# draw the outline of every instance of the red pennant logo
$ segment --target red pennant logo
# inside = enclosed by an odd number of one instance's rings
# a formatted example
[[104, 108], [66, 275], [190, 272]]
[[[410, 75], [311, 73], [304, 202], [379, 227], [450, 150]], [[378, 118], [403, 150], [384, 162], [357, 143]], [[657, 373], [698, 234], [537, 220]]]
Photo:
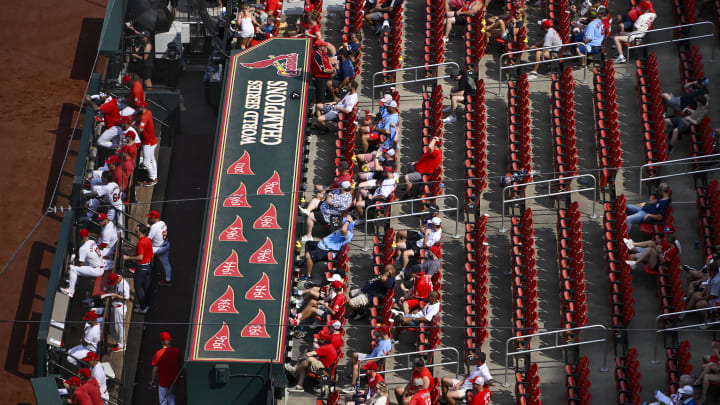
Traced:
[[245, 150], [242, 156], [234, 163], [227, 169], [227, 174], [242, 175], [254, 175], [251, 169], [250, 164], [250, 156], [247, 150]]
[[241, 337], [248, 337], [267, 338], [271, 338], [266, 329], [266, 318], [264, 313], [260, 308], [257, 314], [253, 320], [248, 323], [241, 331]]
[[266, 241], [261, 248], [260, 248], [252, 254], [249, 260], [249, 263], [254, 264], [277, 264], [273, 254], [273, 244], [271, 240], [266, 237]]
[[213, 303], [210, 307], [209, 312], [212, 313], [232, 313], [236, 314], [239, 313], [235, 307], [234, 302], [234, 291], [231, 286], [228, 285], [226, 292]]
[[278, 173], [275, 170], [274, 172], [270, 179], [269, 179], [257, 189], [257, 194], [262, 195], [283, 195], [283, 194], [280, 188], [280, 178]]
[[220, 234], [219, 239], [220, 241], [239, 242], [248, 242], [243, 235], [243, 226], [242, 219], [236, 215], [236, 220]]
[[229, 327], [224, 321], [221, 329], [212, 337], [205, 343], [204, 348], [205, 351], [217, 351], [234, 352], [235, 350], [231, 347], [229, 339]]
[[270, 293], [269, 288], [269, 277], [264, 271], [261, 279], [246, 292], [245, 297], [246, 300], [274, 300]]
[[247, 201], [247, 193], [245, 185], [241, 181], [240, 185], [236, 191], [228, 197], [227, 197], [223, 203], [223, 207], [249, 208], [251, 207]]
[[276, 207], [271, 203], [267, 211], [263, 214], [254, 222], [253, 227], [255, 229], [282, 229], [279, 225], [277, 221], [277, 214]]
[[244, 277], [239, 271], [238, 264], [238, 255], [234, 249], [228, 258], [214, 270], [214, 276]]

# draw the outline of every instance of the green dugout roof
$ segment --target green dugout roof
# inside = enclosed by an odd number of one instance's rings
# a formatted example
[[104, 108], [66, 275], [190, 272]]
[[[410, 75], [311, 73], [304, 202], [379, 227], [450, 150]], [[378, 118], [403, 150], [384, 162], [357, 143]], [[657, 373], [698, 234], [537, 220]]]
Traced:
[[200, 257], [194, 309], [194, 325], [190, 331], [187, 361], [236, 362], [253, 362], [282, 361], [286, 334], [286, 323], [292, 273], [295, 226], [301, 176], [305, 114], [307, 104], [310, 43], [305, 39], [274, 38], [263, 42], [245, 51], [236, 53], [229, 58], [218, 126], [214, 163], [210, 179], [211, 184], [206, 212], [206, 225]]

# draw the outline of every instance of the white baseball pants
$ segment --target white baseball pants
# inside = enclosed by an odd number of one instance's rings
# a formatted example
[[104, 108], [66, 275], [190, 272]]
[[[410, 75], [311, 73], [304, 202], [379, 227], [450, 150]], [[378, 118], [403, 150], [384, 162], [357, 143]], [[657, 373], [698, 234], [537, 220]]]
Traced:
[[125, 333], [124, 326], [127, 308], [125, 304], [121, 304], [113, 303], [112, 306], [112, 319], [111, 332], [114, 338], [117, 342], [120, 347], [123, 347], [125, 344]]
[[143, 163], [148, 172], [150, 179], [154, 181], [157, 177], [157, 163], [155, 157], [155, 150], [158, 144], [152, 145], [148, 145], [142, 144], [143, 156]]
[[69, 290], [74, 294], [78, 276], [87, 277], [93, 278], [102, 276], [104, 272], [104, 267], [78, 266], [70, 265], [69, 280]]
[[123, 133], [122, 128], [118, 126], [114, 126], [106, 130], [98, 137], [97, 143], [99, 146], [107, 148], [114, 149], [119, 143], [120, 136], [124, 136]]

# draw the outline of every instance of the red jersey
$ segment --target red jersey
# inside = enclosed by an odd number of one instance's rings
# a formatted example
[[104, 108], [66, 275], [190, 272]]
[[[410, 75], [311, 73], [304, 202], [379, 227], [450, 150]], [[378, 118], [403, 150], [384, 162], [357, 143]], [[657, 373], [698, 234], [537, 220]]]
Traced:
[[317, 354], [319, 359], [323, 364], [326, 368], [330, 368], [336, 360], [337, 356], [337, 349], [331, 344], [327, 344], [317, 348], [315, 351]]
[[339, 351], [343, 344], [343, 338], [341, 334], [337, 333], [338, 334], [333, 334], [329, 335], [329, 339], [328, 339], [331, 345], [334, 346]]
[[101, 395], [100, 391], [99, 384], [96, 379], [91, 377], [86, 383], [81, 386], [85, 391], [89, 397], [93, 405], [104, 405], [105, 403]]
[[128, 184], [130, 174], [132, 174], [132, 171], [127, 171], [127, 167], [121, 164], [114, 168], [112, 173], [113, 181], [119, 185], [120, 189], [123, 193], [126, 189]]
[[320, 32], [320, 24], [314, 24], [308, 31], [308, 36], [312, 36], [313, 37]]
[[137, 102], [145, 100], [145, 96], [143, 87], [141, 81], [135, 80], [131, 87], [130, 94], [128, 95], [128, 99], [129, 103], [133, 106], [137, 105]]
[[415, 283], [413, 287], [412, 295], [419, 298], [423, 299], [427, 299], [432, 289], [432, 285], [428, 281], [429, 276], [422, 274]]
[[429, 389], [427, 390], [431, 391], [435, 389], [433, 377], [429, 370], [425, 367], [423, 367], [423, 369], [419, 372], [417, 372], [413, 371], [412, 374], [411, 379], [427, 377], [430, 383]]
[[137, 149], [135, 148], [129, 148], [135, 152], [131, 153], [127, 153], [130, 155], [130, 158], [123, 161], [121, 165], [122, 165], [125, 171], [129, 173], [133, 173], [135, 168], [134, 161], [135, 163], [135, 158], [133, 155], [133, 153], [136, 157], [137, 153]]
[[72, 401], [73, 404], [82, 405], [95, 405], [92, 400], [90, 396], [86, 390], [84, 385], [73, 390]]
[[324, 71], [326, 69], [330, 69], [331, 65], [328, 57], [326, 53], [320, 50], [316, 50], [313, 55], [313, 59], [311, 65], [311, 70], [312, 76], [320, 78], [330, 78], [331, 74]]
[[415, 171], [419, 173], [431, 173], [442, 164], [442, 153], [439, 148], [435, 148], [435, 150], [431, 152], [424, 153], [415, 165]]
[[489, 405], [492, 396], [492, 392], [486, 386], [482, 391], [474, 393], [472, 400], [469, 405]]
[[411, 405], [432, 405], [431, 397], [429, 391], [423, 389], [414, 394], [411, 399], [410, 404]]
[[344, 294], [339, 293], [341, 294], [337, 294], [330, 304], [330, 308], [334, 311], [336, 312], [338, 311], [344, 306], [345, 302], [345, 298]]
[[152, 112], [148, 109], [146, 109], [141, 116], [139, 127], [143, 130], [141, 136], [142, 144], [151, 146], [157, 144], [157, 140], [154, 131], [154, 125], [152, 116]]
[[147, 264], [151, 262], [153, 255], [152, 242], [150, 238], [144, 236], [139, 239], [137, 244], [136, 251], [136, 256], [143, 254], [143, 259], [137, 261], [137, 264]]
[[273, 15], [277, 16], [278, 15], [278, 11], [281, 8], [278, 0], [268, 0], [264, 11], [269, 15]]
[[121, 116], [118, 107], [116, 99], [112, 98], [110, 100], [101, 105], [99, 109], [103, 113], [105, 121], [106, 129], [108, 129], [114, 126], [121, 126]]
[[156, 352], [152, 361], [152, 365], [158, 367], [158, 385], [164, 388], [170, 388], [178, 376], [180, 369], [181, 354], [179, 349], [173, 346], [168, 347], [164, 347]]

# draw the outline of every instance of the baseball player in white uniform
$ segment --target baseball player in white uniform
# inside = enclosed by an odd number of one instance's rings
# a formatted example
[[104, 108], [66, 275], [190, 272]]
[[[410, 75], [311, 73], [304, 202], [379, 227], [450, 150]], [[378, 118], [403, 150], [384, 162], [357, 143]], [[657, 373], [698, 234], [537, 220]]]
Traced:
[[108, 279], [108, 283], [111, 291], [105, 296], [111, 298], [112, 318], [111, 334], [117, 343], [110, 349], [115, 352], [125, 350], [125, 331], [124, 327], [127, 310], [127, 302], [130, 297], [130, 289], [129, 285], [125, 279], [116, 273], [111, 273]]
[[109, 399], [109, 393], [107, 389], [107, 379], [105, 371], [102, 364], [100, 363], [99, 358], [95, 352], [88, 352], [86, 356], [82, 360], [88, 363], [90, 369], [92, 373], [91, 376], [97, 380], [102, 399], [107, 402]]
[[89, 210], [88, 213], [88, 217], [92, 217], [99, 207], [101, 203], [100, 199], [102, 198], [104, 204], [111, 205], [113, 209], [108, 209], [107, 214], [109, 220], [122, 225], [124, 208], [120, 189], [118, 184], [112, 180], [112, 174], [108, 171], [102, 172], [102, 184], [98, 185], [92, 187], [92, 195], [98, 198], [89, 199], [87, 205]]
[[61, 292], [72, 298], [74, 294], [78, 276], [89, 277], [98, 277], [103, 275], [104, 271], [104, 261], [102, 258], [102, 254], [95, 241], [89, 239], [89, 232], [85, 229], [81, 229], [79, 233], [83, 243], [79, 250], [78, 258], [77, 262], [83, 265], [70, 265], [69, 274], [69, 284], [68, 288], [60, 288]]
[[102, 231], [98, 242], [98, 246], [101, 250], [102, 256], [105, 262], [105, 271], [112, 270], [114, 267], [114, 261], [115, 250], [118, 239], [118, 233], [114, 224], [109, 221], [107, 214], [101, 212], [98, 216], [98, 221], [102, 227]]
[[161, 280], [158, 284], [165, 286], [171, 286], [171, 265], [169, 259], [169, 253], [170, 245], [167, 236], [167, 227], [165, 222], [160, 219], [160, 215], [158, 211], [152, 210], [147, 216], [149, 219], [150, 228], [148, 236], [152, 241], [154, 257], [162, 264], [165, 272], [165, 280]]
[[122, 127], [124, 136], [121, 142], [124, 145], [129, 144], [128, 139], [132, 139], [134, 144], [141, 144], [141, 139], [136, 129], [131, 125], [132, 117], [128, 116], [123, 116]]
[[96, 352], [98, 348], [98, 344], [101, 339], [102, 330], [97, 321], [98, 317], [96, 313], [91, 309], [82, 319], [89, 322], [85, 324], [83, 338], [80, 344], [71, 348], [68, 352], [68, 360], [71, 364], [76, 365], [78, 360], [82, 359], [90, 352]]

